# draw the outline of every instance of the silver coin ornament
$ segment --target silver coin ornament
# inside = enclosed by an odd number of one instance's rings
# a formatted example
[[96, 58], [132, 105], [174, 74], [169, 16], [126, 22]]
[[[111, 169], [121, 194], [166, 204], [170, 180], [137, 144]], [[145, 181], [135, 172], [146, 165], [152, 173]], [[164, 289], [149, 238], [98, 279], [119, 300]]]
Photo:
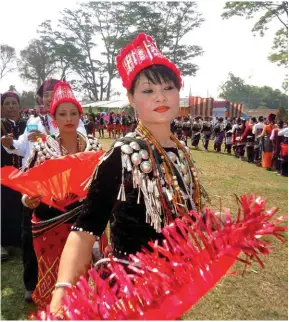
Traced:
[[125, 137], [134, 137], [137, 135], [133, 132], [128, 132], [130, 133], [127, 133]]
[[126, 154], [132, 154], [133, 152], [133, 151], [132, 147], [127, 144], [125, 144], [121, 146], [121, 151]]
[[92, 144], [94, 143], [93, 139], [89, 139], [89, 143]]
[[183, 174], [187, 174], [188, 173], [188, 169], [186, 165], [182, 164], [180, 167], [181, 171]]
[[47, 159], [43, 156], [41, 156], [40, 159], [41, 162], [43, 162]]
[[139, 152], [140, 156], [141, 154], [142, 159], [147, 160], [149, 158], [149, 154], [147, 150], [141, 149]]
[[43, 155], [42, 151], [39, 151], [38, 153], [39, 157], [43, 156]]
[[139, 165], [141, 163], [142, 159], [139, 153], [136, 152], [132, 154], [131, 159], [132, 163], [135, 165]]
[[43, 143], [41, 143], [41, 148], [45, 148], [45, 144]]
[[92, 144], [92, 148], [96, 149], [95, 148], [97, 147], [96, 144]]
[[177, 157], [176, 154], [170, 151], [168, 152], [167, 153], [167, 154], [169, 158], [172, 162], [176, 162], [177, 161]]
[[183, 178], [185, 183], [188, 184], [190, 183], [190, 177], [187, 173], [186, 176], [185, 174]]
[[134, 150], [139, 151], [140, 149], [140, 147], [138, 143], [133, 141], [134, 142], [132, 142], [129, 144]]
[[150, 173], [152, 170], [152, 166], [150, 162], [148, 161], [143, 161], [140, 165], [141, 170], [145, 173]]
[[47, 149], [44, 148], [42, 152], [45, 154], [47, 154]]
[[123, 143], [125, 142], [118, 141], [114, 144], [114, 147], [119, 147], [125, 144]]
[[46, 159], [50, 159], [51, 157], [50, 153], [49, 155], [48, 153], [46, 156]]
[[183, 151], [182, 150], [178, 150], [178, 152], [180, 159], [184, 159], [185, 157], [185, 155]]

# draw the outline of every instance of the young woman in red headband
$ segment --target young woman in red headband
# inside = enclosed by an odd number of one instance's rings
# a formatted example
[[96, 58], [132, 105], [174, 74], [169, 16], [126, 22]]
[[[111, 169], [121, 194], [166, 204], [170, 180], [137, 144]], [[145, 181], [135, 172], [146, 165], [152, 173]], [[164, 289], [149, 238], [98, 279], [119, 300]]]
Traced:
[[125, 259], [129, 253], [135, 253], [147, 245], [150, 240], [162, 240], [161, 228], [169, 224], [178, 216], [180, 216], [192, 209], [200, 210], [202, 206], [202, 195], [197, 172], [187, 147], [170, 133], [170, 123], [179, 113], [180, 90], [182, 85], [182, 81], [179, 69], [160, 52], [150, 36], [141, 33], [134, 41], [123, 49], [117, 59], [117, 67], [121, 77], [131, 105], [136, 111], [139, 121], [135, 132], [127, 134], [124, 138], [118, 139], [107, 153], [95, 172], [82, 213], [74, 225], [68, 239], [62, 254], [56, 287], [50, 307], [52, 312], [57, 312], [61, 306], [61, 299], [65, 293], [66, 288], [77, 282], [79, 276], [85, 274], [91, 259], [91, 248], [94, 242], [99, 239], [106, 229], [109, 247], [104, 251]]
[[[74, 154], [80, 152], [97, 150], [102, 149], [96, 138], [86, 136], [77, 131], [80, 118], [83, 112], [81, 105], [76, 99], [69, 84], [65, 82], [59, 82], [55, 85], [53, 99], [50, 106], [50, 112], [58, 129], [58, 134], [47, 136], [45, 140], [35, 143], [34, 148], [24, 168], [28, 169], [41, 164], [47, 160], [54, 159], [70, 154]], [[71, 223], [67, 222], [60, 224], [54, 228], [34, 237], [33, 241], [34, 247], [38, 262], [38, 283], [32, 297], [39, 308], [44, 308], [50, 301], [56, 280], [60, 256], [71, 227]], [[41, 202], [41, 196], [31, 196], [23, 195], [22, 201], [25, 206], [34, 210], [32, 218], [32, 223], [38, 223], [53, 219], [64, 213], [59, 210], [48, 206]], [[73, 209], [81, 204], [78, 202], [68, 206]]]

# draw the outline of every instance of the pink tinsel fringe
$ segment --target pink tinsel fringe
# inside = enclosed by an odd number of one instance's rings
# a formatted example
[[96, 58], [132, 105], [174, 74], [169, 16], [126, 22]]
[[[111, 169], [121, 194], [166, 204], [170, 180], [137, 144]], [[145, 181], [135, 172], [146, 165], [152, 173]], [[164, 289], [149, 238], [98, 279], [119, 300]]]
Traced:
[[[264, 267], [259, 255], [268, 255], [271, 251], [270, 242], [259, 239], [267, 235], [272, 235], [284, 242], [282, 234], [288, 227], [279, 225], [286, 218], [282, 216], [274, 220], [277, 209], [265, 210], [265, 202], [263, 198], [241, 196], [240, 201], [240, 207], [236, 220], [232, 219], [228, 210], [225, 213], [227, 223], [222, 223], [214, 213], [206, 209], [206, 224], [201, 220], [201, 216], [197, 212], [192, 212], [181, 219], [176, 219], [174, 223], [164, 228], [163, 232], [165, 239], [161, 245], [151, 242], [152, 252], [145, 250], [135, 255], [130, 255], [129, 262], [113, 258], [105, 259], [101, 272], [94, 269], [89, 270], [89, 281], [82, 276], [79, 281], [63, 300], [63, 307], [62, 318], [68, 320], [172, 320], [181, 316], [209, 291], [223, 277], [237, 259], [245, 263], [245, 268], [254, 260]], [[48, 307], [46, 312], [41, 310], [37, 315], [31, 314], [29, 319], [54, 320], [60, 319], [60, 315], [51, 315]], [[245, 258], [239, 258], [240, 253], [245, 254]]]

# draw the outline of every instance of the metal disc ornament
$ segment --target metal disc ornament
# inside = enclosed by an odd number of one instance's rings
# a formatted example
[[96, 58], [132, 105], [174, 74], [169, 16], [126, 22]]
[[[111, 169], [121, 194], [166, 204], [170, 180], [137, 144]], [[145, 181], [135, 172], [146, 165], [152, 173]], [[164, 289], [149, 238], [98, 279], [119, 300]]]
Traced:
[[149, 158], [149, 154], [147, 150], [141, 149], [139, 152], [140, 156], [141, 154], [142, 159], [147, 160]]
[[119, 147], [125, 144], [123, 143], [125, 142], [118, 141], [114, 144], [114, 147]]
[[150, 162], [148, 161], [143, 161], [140, 165], [141, 170], [145, 173], [150, 173], [152, 170], [152, 166]]
[[134, 137], [137, 135], [133, 132], [128, 132], [130, 133], [127, 133], [125, 137]]
[[121, 146], [121, 151], [126, 154], [131, 154], [133, 153], [133, 149], [127, 144], [125, 144]]
[[132, 163], [135, 165], [139, 165], [141, 163], [142, 159], [139, 153], [136, 152], [132, 154], [131, 159]]
[[172, 162], [176, 162], [177, 161], [177, 157], [176, 154], [170, 151], [168, 152], [167, 153], [167, 154], [169, 158]]
[[129, 144], [131, 148], [132, 147], [134, 150], [139, 151], [140, 150], [140, 146], [139, 145], [137, 142], [134, 141]]

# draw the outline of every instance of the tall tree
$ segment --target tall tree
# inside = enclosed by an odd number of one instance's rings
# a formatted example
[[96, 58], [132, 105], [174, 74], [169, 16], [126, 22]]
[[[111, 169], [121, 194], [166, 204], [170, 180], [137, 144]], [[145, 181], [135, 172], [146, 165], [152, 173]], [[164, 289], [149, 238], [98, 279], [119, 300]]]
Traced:
[[23, 91], [20, 98], [21, 100], [21, 107], [24, 109], [30, 109], [35, 107], [36, 103], [36, 101], [35, 92], [31, 91], [25, 92], [27, 91]]
[[135, 21], [128, 17], [127, 10], [127, 4], [120, 2], [97, 2], [93, 1], [82, 5], [83, 9], [88, 11], [91, 15], [94, 28], [97, 34], [100, 35], [105, 50], [100, 54], [104, 59], [101, 70], [99, 68], [100, 79], [102, 83], [100, 85], [100, 98], [102, 100], [104, 92], [106, 92], [106, 100], [109, 100], [111, 93], [111, 82], [117, 76], [116, 70], [115, 59], [119, 51], [126, 43], [130, 35], [129, 30]]
[[161, 50], [182, 69], [183, 75], [195, 75], [198, 67], [193, 61], [194, 57], [203, 54], [202, 49], [198, 46], [189, 46], [184, 44], [184, 37], [193, 29], [199, 27], [203, 19], [196, 9], [196, 2], [105, 2], [91, 1], [82, 4], [75, 10], [65, 9], [59, 22], [60, 32], [52, 30], [50, 21], [45, 21], [39, 28], [40, 39], [53, 49], [53, 54], [59, 62], [57, 66], [66, 77], [70, 71], [77, 75], [79, 79], [69, 79], [75, 89], [90, 97], [91, 100], [109, 100], [112, 92], [111, 84], [113, 79], [118, 76], [116, 70], [115, 59], [120, 50], [140, 32], [145, 32], [153, 36]]
[[9, 91], [13, 91], [17, 92], [15, 85], [10, 85], [9, 87]]
[[18, 66], [20, 72], [20, 76], [24, 79], [31, 82], [37, 86], [37, 88], [50, 76], [57, 70], [57, 61], [54, 54], [53, 50], [42, 40], [37, 39], [33, 39], [25, 49], [21, 50], [20, 54], [21, 58], [19, 61]]
[[276, 63], [281, 66], [287, 67], [288, 63], [288, 54], [287, 50], [288, 44], [288, 2], [286, 1], [281, 2], [273, 1], [268, 2], [266, 1], [259, 1], [255, 2], [226, 2], [222, 16], [225, 20], [235, 16], [242, 16], [248, 19], [253, 19], [257, 14], [262, 14], [253, 27], [251, 32], [258, 33], [263, 37], [270, 24], [273, 20], [279, 22], [280, 28], [276, 33], [274, 38], [272, 47], [273, 51], [268, 58], [271, 62]]
[[57, 63], [57, 69], [60, 73], [60, 79], [66, 79], [69, 74], [73, 72], [73, 67], [75, 64], [75, 62], [79, 62], [83, 60], [82, 56], [79, 49], [74, 45], [74, 38], [71, 39], [63, 37], [62, 33], [52, 28], [50, 20], [46, 20], [38, 26], [37, 33], [39, 34], [40, 38], [52, 51], [54, 56]]
[[97, 46], [93, 39], [95, 36], [95, 30], [91, 20], [91, 15], [80, 7], [76, 10], [64, 9], [62, 13], [62, 17], [59, 21], [59, 26], [64, 32], [58, 34], [59, 38], [65, 43], [74, 44], [74, 47], [77, 48], [78, 55], [78, 59], [72, 60], [70, 55], [69, 57], [69, 61], [73, 70], [82, 80], [81, 84], [83, 89], [86, 90], [91, 100], [99, 100], [99, 86], [100, 81], [98, 77], [99, 71], [101, 67], [101, 63], [94, 58], [93, 51]]
[[5, 44], [1, 44], [0, 47], [0, 79], [2, 79], [6, 74], [11, 72], [15, 70], [16, 68], [16, 62], [17, 60], [16, 55], [15, 48]]
[[201, 47], [196, 45], [186, 45], [184, 42], [184, 38], [188, 33], [201, 26], [201, 25], [204, 20], [201, 15], [197, 10], [197, 2], [128, 2], [128, 14], [130, 19], [134, 19], [135, 30], [134, 37], [138, 32], [143, 32], [152, 35], [161, 51], [162, 51], [175, 63], [180, 67], [183, 75], [191, 75], [195, 76], [198, 66], [192, 62], [196, 56], [202, 55], [203, 51]]
[[219, 97], [226, 99], [235, 103], [244, 103], [245, 108], [249, 109], [264, 108], [274, 108], [283, 107], [288, 110], [288, 96], [280, 91], [279, 89], [274, 89], [268, 86], [259, 87], [246, 84], [244, 80], [236, 76], [231, 73], [230, 72], [228, 78], [225, 83], [221, 85], [220, 90]]

